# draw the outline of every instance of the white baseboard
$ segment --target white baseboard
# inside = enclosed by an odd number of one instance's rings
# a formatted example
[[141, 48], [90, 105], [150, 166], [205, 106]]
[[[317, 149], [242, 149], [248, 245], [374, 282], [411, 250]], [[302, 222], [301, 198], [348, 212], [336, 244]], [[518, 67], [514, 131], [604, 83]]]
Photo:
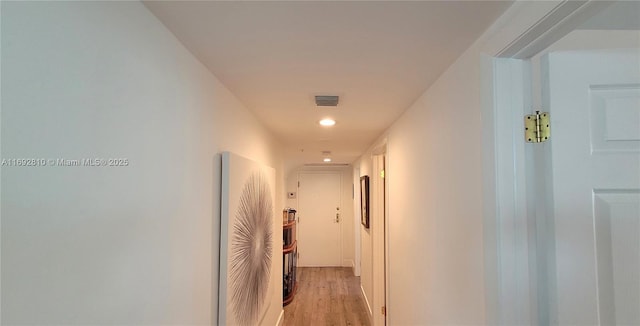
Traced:
[[342, 265], [342, 267], [349, 267], [354, 268], [355, 264], [353, 260], [351, 259], [344, 259]]
[[365, 301], [365, 303], [367, 307], [370, 319], [371, 321], [372, 317], [372, 310], [365, 292], [361, 284], [361, 289], [362, 295]]
[[284, 310], [281, 310], [280, 314], [277, 321], [276, 326], [282, 326], [284, 321]]

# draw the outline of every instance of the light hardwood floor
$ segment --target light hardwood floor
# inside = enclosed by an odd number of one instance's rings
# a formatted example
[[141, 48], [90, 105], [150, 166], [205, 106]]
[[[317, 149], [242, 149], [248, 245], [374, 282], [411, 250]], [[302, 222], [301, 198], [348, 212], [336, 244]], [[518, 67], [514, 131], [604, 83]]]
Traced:
[[368, 314], [361, 292], [359, 277], [355, 277], [351, 268], [344, 267], [305, 267], [297, 269], [298, 287], [294, 300], [284, 308], [284, 326], [315, 325], [370, 325]]

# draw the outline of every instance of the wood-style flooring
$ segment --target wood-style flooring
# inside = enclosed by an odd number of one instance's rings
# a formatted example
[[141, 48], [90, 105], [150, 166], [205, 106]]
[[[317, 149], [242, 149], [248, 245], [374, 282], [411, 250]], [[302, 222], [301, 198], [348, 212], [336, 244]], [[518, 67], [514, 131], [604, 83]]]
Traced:
[[360, 287], [360, 278], [353, 275], [352, 269], [347, 267], [300, 267], [297, 271], [298, 286], [296, 295], [291, 303], [284, 307], [284, 326], [319, 325], [371, 325]]

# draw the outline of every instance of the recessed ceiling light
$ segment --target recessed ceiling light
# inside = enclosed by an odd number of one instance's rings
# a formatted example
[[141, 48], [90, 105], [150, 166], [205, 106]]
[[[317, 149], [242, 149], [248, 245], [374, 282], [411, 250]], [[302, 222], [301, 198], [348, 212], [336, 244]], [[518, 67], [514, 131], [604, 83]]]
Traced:
[[332, 126], [336, 124], [336, 121], [332, 119], [328, 119], [328, 118], [319, 121], [320, 125], [325, 126]]
[[326, 162], [331, 162], [332, 160], [333, 159], [326, 157], [328, 158], [324, 158], [323, 161]]

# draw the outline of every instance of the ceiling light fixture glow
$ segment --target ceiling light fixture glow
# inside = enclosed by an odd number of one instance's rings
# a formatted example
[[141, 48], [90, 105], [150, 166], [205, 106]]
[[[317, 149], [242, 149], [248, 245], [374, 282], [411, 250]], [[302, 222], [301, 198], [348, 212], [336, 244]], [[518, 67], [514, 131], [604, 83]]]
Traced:
[[332, 160], [333, 159], [326, 157], [328, 158], [324, 158], [323, 161], [326, 162], [331, 162]]
[[328, 119], [328, 118], [319, 121], [320, 125], [325, 126], [332, 126], [336, 124], [336, 121], [332, 119]]

